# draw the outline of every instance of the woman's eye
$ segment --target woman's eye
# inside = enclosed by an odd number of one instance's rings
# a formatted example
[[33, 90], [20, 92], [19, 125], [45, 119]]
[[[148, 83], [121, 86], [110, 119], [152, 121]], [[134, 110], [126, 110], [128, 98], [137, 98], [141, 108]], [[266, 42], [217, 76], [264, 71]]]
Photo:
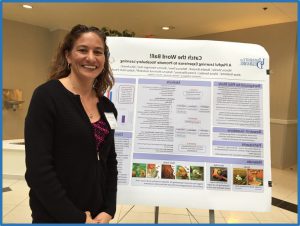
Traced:
[[84, 53], [88, 51], [85, 49], [78, 49], [79, 52]]
[[103, 55], [105, 53], [102, 51], [94, 51], [94, 54], [97, 55]]

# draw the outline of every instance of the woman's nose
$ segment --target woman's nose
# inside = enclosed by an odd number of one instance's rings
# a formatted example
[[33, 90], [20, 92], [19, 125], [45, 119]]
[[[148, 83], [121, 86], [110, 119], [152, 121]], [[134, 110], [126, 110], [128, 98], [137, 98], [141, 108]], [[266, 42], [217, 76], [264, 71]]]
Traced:
[[91, 61], [94, 61], [95, 60], [95, 56], [93, 52], [94, 51], [89, 51], [87, 55], [87, 59]]

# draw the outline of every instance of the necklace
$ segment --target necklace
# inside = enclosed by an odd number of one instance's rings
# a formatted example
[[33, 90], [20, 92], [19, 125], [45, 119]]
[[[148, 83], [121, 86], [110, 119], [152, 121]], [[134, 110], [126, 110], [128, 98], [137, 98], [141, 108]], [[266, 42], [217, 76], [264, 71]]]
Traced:
[[93, 118], [93, 114], [92, 113], [88, 113], [88, 116], [91, 120]]
[[[79, 95], [80, 97], [81, 102], [85, 111], [87, 114], [89, 118], [89, 119], [93, 119], [94, 115], [95, 114], [91, 113], [92, 112], [88, 110], [87, 105], [81, 96]], [[79, 94], [77, 91], [78, 90], [74, 85], [69, 75], [68, 77], [67, 77], [71, 85], [73, 90], [74, 90], [76, 94]]]

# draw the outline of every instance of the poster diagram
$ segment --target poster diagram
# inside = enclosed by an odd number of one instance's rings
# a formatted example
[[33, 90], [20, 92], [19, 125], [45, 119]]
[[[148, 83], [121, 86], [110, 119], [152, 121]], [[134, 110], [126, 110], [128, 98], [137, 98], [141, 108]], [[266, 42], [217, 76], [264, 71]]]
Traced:
[[117, 120], [118, 122], [118, 130], [127, 131], [132, 131], [133, 127], [133, 118], [135, 91], [135, 84], [136, 80], [135, 79], [127, 78], [116, 78], [115, 84], [110, 92], [108, 96], [109, 96], [110, 100], [117, 106], [118, 106], [118, 113], [119, 115]]

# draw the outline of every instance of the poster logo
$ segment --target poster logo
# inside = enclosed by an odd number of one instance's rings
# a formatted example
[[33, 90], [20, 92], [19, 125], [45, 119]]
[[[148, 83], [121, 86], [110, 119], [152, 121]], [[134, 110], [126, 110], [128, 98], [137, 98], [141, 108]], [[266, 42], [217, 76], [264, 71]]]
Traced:
[[263, 69], [264, 65], [264, 58], [242, 58], [244, 59], [240, 59], [240, 65], [245, 66], [254, 66], [260, 69]]

